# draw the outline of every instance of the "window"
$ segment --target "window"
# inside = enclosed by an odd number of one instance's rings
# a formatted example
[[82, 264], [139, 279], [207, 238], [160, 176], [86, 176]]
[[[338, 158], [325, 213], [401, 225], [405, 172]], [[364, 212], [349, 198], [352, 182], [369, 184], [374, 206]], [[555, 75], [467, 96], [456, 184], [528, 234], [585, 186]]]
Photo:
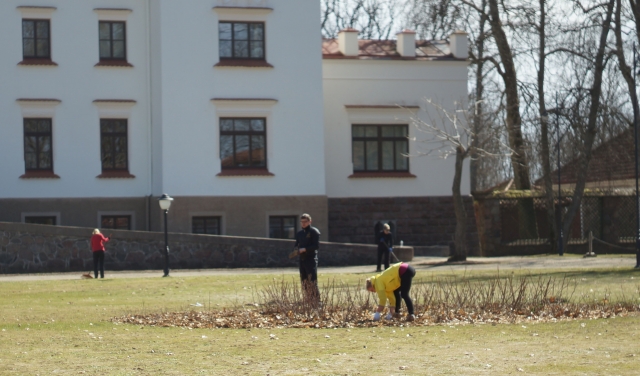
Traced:
[[221, 217], [192, 217], [192, 233], [196, 234], [200, 234], [221, 235]]
[[408, 152], [407, 125], [353, 125], [352, 130], [352, 142], [353, 164], [354, 172], [371, 172], [369, 171], [382, 172], [388, 171], [395, 172], [408, 172], [408, 158], [405, 156]]
[[254, 59], [265, 60], [265, 54], [264, 23], [230, 22], [219, 22], [219, 55], [221, 59]]
[[24, 223], [31, 224], [39, 224], [52, 225], [56, 225], [57, 217], [55, 216], [25, 216], [24, 219]]
[[23, 59], [50, 59], [50, 24], [49, 20], [42, 20], [22, 19]]
[[102, 171], [128, 171], [128, 158], [127, 123], [127, 119], [100, 119], [101, 148]]
[[220, 156], [222, 169], [245, 168], [266, 168], [266, 119], [262, 118], [220, 118]]
[[52, 123], [51, 119], [33, 118], [24, 118], [24, 149], [25, 171], [53, 171], [52, 148]]
[[298, 220], [297, 216], [270, 216], [269, 219], [269, 238], [288, 239], [295, 239], [296, 229], [297, 220]]
[[100, 60], [126, 60], [126, 33], [125, 22], [101, 21], [99, 23], [99, 48]]
[[131, 228], [131, 215], [102, 215], [101, 218], [101, 228], [105, 229], [109, 229], [130, 230]]

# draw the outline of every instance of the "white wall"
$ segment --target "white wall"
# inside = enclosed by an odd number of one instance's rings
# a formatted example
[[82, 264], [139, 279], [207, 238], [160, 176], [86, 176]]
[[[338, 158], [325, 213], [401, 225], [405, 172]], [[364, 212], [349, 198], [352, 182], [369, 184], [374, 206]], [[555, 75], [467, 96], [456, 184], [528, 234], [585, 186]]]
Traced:
[[[203, 1], [185, 3], [173, 1], [162, 1], [163, 29], [172, 30], [171, 36], [163, 33], [162, 47], [163, 159], [163, 186], [170, 194], [183, 196], [224, 195], [242, 196], [325, 195], [323, 151], [322, 70], [319, 32], [320, 9], [319, 2], [278, 0], [267, 3], [274, 10], [266, 14], [238, 13], [234, 20], [265, 21], [266, 59], [274, 68], [214, 67], [218, 60], [218, 20], [221, 14], [211, 9], [211, 2]], [[217, 177], [220, 171], [218, 118], [224, 106], [211, 102], [212, 98], [275, 98], [277, 102], [267, 111], [267, 166], [273, 177]], [[249, 110], [245, 116], [254, 116]]]
[[[98, 15], [92, 9], [105, 7], [105, 2], [97, 0], [71, 0], [63, 1], [0, 1], [0, 48], [3, 52], [0, 56], [0, 147], [2, 153], [0, 160], [0, 174], [3, 178], [0, 187], [0, 196], [5, 198], [52, 197], [102, 197], [143, 196], [148, 191], [149, 167], [147, 88], [147, 55], [145, 51], [146, 35], [146, 0], [111, 0], [108, 7], [133, 9], [127, 20], [127, 59], [135, 68], [115, 68], [93, 67], [99, 61], [98, 48]], [[18, 179], [24, 172], [23, 135], [23, 119], [20, 105], [15, 101], [19, 98], [53, 98], [61, 100], [53, 118], [53, 155], [54, 171], [61, 179]], [[101, 172], [99, 120], [98, 109], [92, 102], [96, 99], [132, 99], [138, 102], [131, 110], [129, 122], [129, 168], [135, 179], [96, 179]], [[22, 13], [15, 7], [41, 5], [58, 7], [50, 14], [51, 58], [59, 66], [17, 66], [22, 59]]]
[[[420, 61], [328, 59], [323, 61], [323, 79], [325, 123], [325, 151], [327, 197], [387, 197], [410, 196], [450, 196], [454, 173], [454, 156], [444, 159], [416, 155], [427, 150], [427, 146], [413, 141], [409, 143], [409, 152], [412, 156], [409, 162], [409, 170], [417, 178], [348, 178], [353, 172], [351, 138], [351, 124], [409, 124], [409, 136], [423, 141], [426, 135], [419, 133], [409, 120], [413, 115], [426, 119], [425, 109], [438, 116], [432, 107], [426, 106], [425, 99], [429, 98], [449, 109], [454, 108], [454, 102], [466, 101], [467, 92], [467, 63], [463, 61]], [[420, 105], [423, 109], [415, 114], [408, 110], [390, 109], [346, 109], [344, 105], [393, 105], [397, 104], [408, 106]], [[469, 193], [468, 165], [466, 161], [462, 186], [463, 195]]]

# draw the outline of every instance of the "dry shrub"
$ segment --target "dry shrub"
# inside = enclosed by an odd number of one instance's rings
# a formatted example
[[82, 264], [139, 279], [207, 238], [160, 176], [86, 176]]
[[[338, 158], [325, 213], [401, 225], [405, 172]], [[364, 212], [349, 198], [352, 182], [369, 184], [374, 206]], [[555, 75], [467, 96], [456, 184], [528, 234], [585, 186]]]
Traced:
[[176, 326], [196, 328], [265, 328], [280, 327], [301, 328], [368, 327], [382, 325], [408, 325], [508, 323], [527, 321], [551, 321], [584, 318], [606, 318], [626, 315], [631, 312], [640, 311], [640, 307], [634, 302], [637, 298], [637, 289], [631, 298], [623, 293], [614, 298], [608, 291], [601, 297], [596, 297], [591, 294], [576, 294], [577, 283], [566, 278], [521, 276], [497, 276], [484, 280], [476, 280], [469, 278], [439, 278], [414, 284], [411, 291], [417, 318], [413, 323], [400, 319], [378, 322], [371, 321], [371, 312], [377, 304], [377, 295], [369, 293], [363, 288], [364, 283], [355, 286], [332, 280], [320, 287], [321, 305], [316, 304], [317, 300], [310, 298], [311, 292], [304, 293], [298, 281], [275, 280], [253, 295], [254, 303], [229, 309], [159, 313], [142, 315], [130, 314], [114, 318], [113, 322], [160, 326]]

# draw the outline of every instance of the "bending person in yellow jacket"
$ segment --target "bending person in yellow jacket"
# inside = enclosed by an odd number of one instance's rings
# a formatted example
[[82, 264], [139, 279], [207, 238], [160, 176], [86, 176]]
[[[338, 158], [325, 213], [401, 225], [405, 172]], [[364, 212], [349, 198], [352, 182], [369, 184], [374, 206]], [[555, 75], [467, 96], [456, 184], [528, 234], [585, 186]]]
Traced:
[[379, 299], [379, 303], [376, 311], [374, 315], [374, 321], [380, 320], [381, 314], [384, 310], [388, 299], [389, 302], [389, 312], [386, 317], [387, 320], [391, 319], [396, 311], [399, 314], [401, 302], [400, 297], [404, 300], [408, 310], [407, 322], [415, 319], [413, 303], [409, 295], [412, 280], [416, 273], [415, 269], [407, 263], [398, 263], [392, 265], [387, 269], [379, 274], [366, 280], [366, 289], [371, 292], [377, 292]]

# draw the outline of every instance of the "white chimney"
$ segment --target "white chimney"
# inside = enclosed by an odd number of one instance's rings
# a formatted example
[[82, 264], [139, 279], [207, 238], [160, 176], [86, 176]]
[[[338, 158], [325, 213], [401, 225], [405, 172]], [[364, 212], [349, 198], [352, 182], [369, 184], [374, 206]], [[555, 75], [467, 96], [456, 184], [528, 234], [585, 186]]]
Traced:
[[468, 59], [468, 44], [467, 33], [461, 30], [457, 30], [451, 34], [449, 38], [450, 40], [450, 49], [453, 57], [461, 59]]
[[397, 52], [403, 57], [416, 57], [416, 47], [415, 43], [416, 37], [416, 33], [411, 30], [405, 29], [397, 34]]
[[352, 28], [348, 28], [340, 31], [338, 35], [338, 43], [339, 51], [345, 56], [358, 56], [359, 52], [358, 39], [358, 30]]

